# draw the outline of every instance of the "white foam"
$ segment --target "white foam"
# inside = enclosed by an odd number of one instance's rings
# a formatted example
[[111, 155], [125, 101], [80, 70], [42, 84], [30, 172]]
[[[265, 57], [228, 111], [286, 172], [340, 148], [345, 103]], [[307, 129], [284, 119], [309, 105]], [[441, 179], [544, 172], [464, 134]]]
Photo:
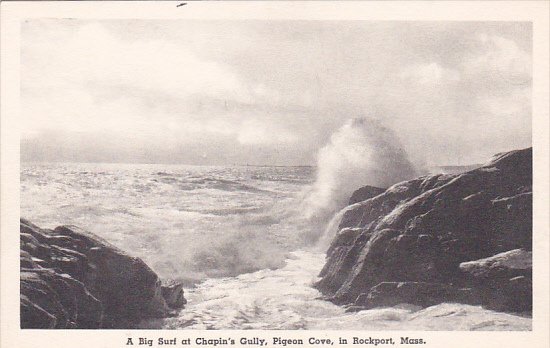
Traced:
[[393, 132], [376, 121], [368, 118], [358, 118], [350, 120], [331, 136], [329, 143], [319, 151], [316, 179], [304, 202], [303, 208], [307, 217], [328, 221], [327, 217], [346, 205], [352, 193], [361, 186], [369, 185], [384, 188], [401, 181], [413, 178], [417, 175], [417, 171], [400, 144], [399, 140]]
[[531, 319], [529, 318], [486, 310], [476, 306], [446, 303], [423, 309], [416, 306], [406, 305], [347, 313], [344, 308], [320, 299], [321, 294], [311, 286], [318, 279], [317, 274], [324, 261], [324, 253], [301, 250], [291, 253], [291, 258], [287, 259], [285, 267], [275, 270], [266, 270], [240, 275], [236, 277], [207, 280], [194, 289], [189, 289], [186, 293], [188, 304], [177, 317], [143, 322], [141, 328], [190, 329], [296, 329], [334, 330], [521, 330], [531, 330]]

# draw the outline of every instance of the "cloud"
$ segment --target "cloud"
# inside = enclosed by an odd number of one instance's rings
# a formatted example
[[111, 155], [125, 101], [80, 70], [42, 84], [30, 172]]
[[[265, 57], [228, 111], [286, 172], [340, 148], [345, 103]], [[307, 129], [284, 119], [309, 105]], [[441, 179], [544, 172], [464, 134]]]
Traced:
[[[459, 157], [466, 163], [483, 161], [495, 152], [531, 145], [530, 105], [531, 79], [530, 25], [524, 23], [442, 23], [283, 21], [162, 21], [127, 20], [105, 21], [32, 20], [22, 25], [22, 105], [23, 139], [31, 137], [49, 141], [45, 131], [53, 129], [85, 139], [113, 138], [111, 151], [147, 143], [149, 148], [160, 149], [158, 154], [148, 152], [152, 158], [185, 160], [186, 149], [207, 153], [212, 163], [246, 163], [275, 161], [279, 164], [314, 164], [318, 151], [347, 120], [356, 117], [372, 117], [392, 129], [412, 158], [429, 164], [448, 163]], [[215, 156], [216, 151], [224, 152], [225, 156]]]
[[456, 81], [460, 80], [460, 74], [456, 71], [451, 69], [447, 69], [443, 67], [436, 62], [430, 62], [432, 63], [423, 64], [410, 67], [403, 70], [400, 76], [405, 79], [412, 79], [414, 82], [425, 85], [431, 85], [443, 83]]
[[261, 122], [256, 119], [249, 119], [244, 121], [236, 130], [237, 136], [237, 140], [242, 144], [252, 145], [261, 144], [276, 144], [293, 143], [297, 141], [298, 137], [290, 131], [286, 129], [281, 125], [278, 125], [274, 123]]
[[[99, 24], [85, 24], [69, 35], [63, 26], [55, 26], [41, 36], [35, 38], [25, 37], [22, 54], [23, 68], [22, 85], [25, 102], [23, 106], [24, 135], [38, 134], [40, 130], [60, 127], [68, 131], [99, 131], [116, 129], [122, 132], [146, 135], [161, 134], [167, 128], [165, 120], [171, 116], [160, 104], [147, 103], [147, 99], [159, 95], [180, 100], [201, 96], [209, 98], [225, 98], [245, 103], [250, 101], [252, 97], [246, 86], [231, 68], [223, 64], [198, 58], [184, 47], [161, 41], [122, 42]], [[197, 128], [187, 122], [188, 129]]]
[[484, 49], [483, 53], [472, 58], [465, 63], [465, 68], [472, 73], [479, 73], [483, 71], [488, 73], [495, 74], [504, 75], [510, 79], [519, 79], [523, 81], [531, 76], [531, 55], [527, 52], [521, 49], [514, 41], [495, 35], [480, 34], [477, 39], [483, 44]]
[[[132, 137], [164, 138], [171, 135], [191, 141], [206, 134], [219, 135], [232, 135], [242, 144], [268, 144], [293, 141], [294, 135], [282, 126], [219, 109], [213, 110], [205, 117], [200, 109], [207, 108], [216, 100], [244, 104], [259, 103], [274, 105], [281, 103], [280, 94], [263, 84], [246, 84], [228, 64], [201, 59], [183, 46], [167, 41], [141, 41], [124, 42], [111, 33], [101, 24], [93, 23], [80, 26], [72, 33], [67, 33], [64, 27], [54, 25], [40, 37], [27, 37], [23, 50], [23, 87], [26, 101], [23, 106], [24, 137], [39, 135], [41, 130], [60, 127], [69, 132], [108, 132], [114, 130]], [[192, 103], [200, 105], [199, 110], [189, 110]]]
[[[116, 38], [100, 24], [86, 24], [79, 28], [65, 40], [34, 41], [25, 47], [24, 57], [32, 60], [30, 67], [34, 67], [26, 77], [33, 79], [33, 86], [37, 84], [55, 86], [92, 83], [113, 84], [121, 86], [130, 86], [134, 88], [151, 89], [175, 96], [183, 96], [194, 94], [229, 97], [237, 100], [246, 101], [250, 100], [250, 95], [237, 75], [226, 65], [198, 58], [184, 46], [179, 46], [173, 43], [160, 41], [145, 41], [125, 42]], [[54, 30], [49, 36], [54, 40], [57, 34]]]

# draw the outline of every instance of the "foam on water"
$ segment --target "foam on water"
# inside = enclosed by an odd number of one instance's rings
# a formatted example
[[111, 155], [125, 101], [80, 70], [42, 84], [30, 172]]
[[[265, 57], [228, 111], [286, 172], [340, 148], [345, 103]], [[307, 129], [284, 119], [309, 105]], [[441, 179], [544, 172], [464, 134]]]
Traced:
[[531, 322], [529, 318], [485, 310], [480, 307], [458, 304], [443, 304], [423, 309], [409, 305], [369, 310], [353, 313], [347, 313], [344, 308], [320, 299], [321, 294], [312, 287], [324, 258], [324, 254], [304, 250], [293, 252], [283, 268], [272, 270], [263, 270], [234, 277], [208, 280], [186, 293], [188, 305], [177, 317], [143, 322], [141, 327], [149, 329], [153, 328], [176, 329], [182, 328], [197, 329], [259, 329], [376, 330], [531, 330]]
[[61, 224], [73, 224], [96, 233], [131, 254], [141, 257], [162, 277], [185, 281], [187, 305], [177, 317], [143, 323], [143, 327], [156, 328], [312, 329], [355, 329], [384, 330], [403, 329], [444, 330], [529, 330], [531, 323], [530, 318], [498, 313], [466, 305], [444, 304], [421, 310], [410, 307], [389, 308], [347, 313], [343, 308], [320, 299], [321, 294], [312, 287], [324, 262], [324, 249], [314, 245], [330, 243], [345, 209], [327, 225], [332, 215], [327, 215], [328, 220], [308, 217], [302, 210], [314, 186], [313, 169], [306, 167], [206, 167], [108, 164], [22, 164], [21, 179], [21, 215], [40, 226], [51, 228]]
[[307, 224], [301, 220], [295, 209], [298, 194], [311, 179], [311, 167], [205, 167], [104, 164], [23, 164], [21, 176], [21, 215], [46, 228], [63, 224], [74, 224], [94, 232], [134, 255], [141, 257], [163, 277], [171, 277], [191, 285], [211, 277], [232, 276], [257, 270], [281, 267], [288, 252], [305, 244], [305, 237], [301, 231]]

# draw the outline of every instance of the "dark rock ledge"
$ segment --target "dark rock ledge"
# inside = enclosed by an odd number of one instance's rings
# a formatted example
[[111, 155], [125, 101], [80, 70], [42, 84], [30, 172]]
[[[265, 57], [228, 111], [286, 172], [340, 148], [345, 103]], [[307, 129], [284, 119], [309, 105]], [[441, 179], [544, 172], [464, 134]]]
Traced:
[[186, 304], [181, 283], [162, 284], [157, 274], [140, 259], [129, 255], [95, 235], [73, 226], [61, 226], [52, 230], [42, 229], [24, 219], [20, 219], [20, 294], [21, 328], [63, 329], [70, 328], [84, 329], [105, 328], [134, 328], [141, 319], [168, 316]]
[[337, 304], [350, 306], [350, 311], [407, 303], [425, 307], [444, 302], [454, 302], [481, 305], [490, 309], [509, 312], [531, 312], [532, 306], [532, 148], [498, 154], [484, 166], [464, 173], [431, 175], [397, 184], [382, 192], [371, 187], [362, 188], [355, 193], [349, 203], [356, 204], [344, 214], [338, 232], [327, 252], [327, 261], [320, 275], [321, 279], [316, 285], [326, 298]]

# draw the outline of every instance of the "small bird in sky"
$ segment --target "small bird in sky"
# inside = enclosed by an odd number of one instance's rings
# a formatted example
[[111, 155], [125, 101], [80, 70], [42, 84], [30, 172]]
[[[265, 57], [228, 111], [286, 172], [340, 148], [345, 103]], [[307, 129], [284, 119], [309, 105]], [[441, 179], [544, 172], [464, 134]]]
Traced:
[[188, 4], [186, 3], [181, 3], [176, 6], [176, 7], [180, 7]]

